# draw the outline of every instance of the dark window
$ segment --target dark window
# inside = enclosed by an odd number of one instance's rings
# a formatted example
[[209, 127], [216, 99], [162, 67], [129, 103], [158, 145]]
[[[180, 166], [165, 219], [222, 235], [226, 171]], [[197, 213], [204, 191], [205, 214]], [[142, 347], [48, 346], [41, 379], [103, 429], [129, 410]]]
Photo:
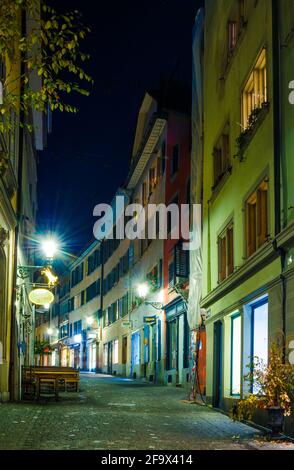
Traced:
[[179, 145], [177, 144], [178, 145], [174, 145], [172, 153], [171, 166], [171, 176], [178, 172], [179, 168]]
[[268, 231], [268, 183], [265, 179], [246, 201], [246, 216], [247, 244], [246, 248], [248, 257], [252, 255], [255, 251], [265, 243], [269, 236]]

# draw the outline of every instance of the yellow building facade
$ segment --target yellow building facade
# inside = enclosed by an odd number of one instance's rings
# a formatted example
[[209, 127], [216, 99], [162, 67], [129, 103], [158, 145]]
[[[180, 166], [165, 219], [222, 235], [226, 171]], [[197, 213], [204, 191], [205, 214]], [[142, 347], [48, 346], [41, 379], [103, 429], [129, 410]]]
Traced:
[[283, 330], [281, 307], [281, 265], [280, 254], [276, 244], [278, 209], [276, 195], [277, 182], [275, 169], [276, 161], [274, 138], [275, 111], [273, 68], [273, 19], [272, 2], [265, 0], [256, 1], [222, 0], [218, 1], [206, 0], [205, 5], [204, 124], [203, 226], [203, 296], [201, 306], [206, 310], [207, 360], [206, 393], [208, 402], [227, 410], [232, 406], [233, 400], [243, 396], [253, 385], [243, 381], [253, 355], [267, 360], [269, 344], [273, 338]]

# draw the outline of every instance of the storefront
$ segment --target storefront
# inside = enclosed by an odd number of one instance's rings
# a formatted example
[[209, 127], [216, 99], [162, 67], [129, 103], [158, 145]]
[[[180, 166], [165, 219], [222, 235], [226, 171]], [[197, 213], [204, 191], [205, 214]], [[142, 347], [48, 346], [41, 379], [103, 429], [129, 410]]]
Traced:
[[190, 341], [189, 328], [187, 320], [187, 313], [184, 301], [181, 299], [177, 299], [166, 307], [166, 361], [166, 375], [165, 379], [167, 383], [182, 383], [187, 382], [189, 373], [189, 345]]
[[97, 346], [96, 341], [92, 340], [88, 340], [87, 345], [87, 369], [92, 372], [94, 372], [96, 371], [97, 355]]

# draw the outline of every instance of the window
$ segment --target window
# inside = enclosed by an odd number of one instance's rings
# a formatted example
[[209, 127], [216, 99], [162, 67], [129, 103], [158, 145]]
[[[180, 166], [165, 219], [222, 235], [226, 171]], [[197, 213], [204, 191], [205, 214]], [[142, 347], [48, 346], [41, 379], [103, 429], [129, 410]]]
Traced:
[[172, 156], [171, 163], [171, 176], [173, 176], [177, 171], [178, 173], [179, 165], [179, 146], [178, 144], [173, 146]]
[[258, 58], [254, 67], [244, 88], [242, 95], [242, 123], [244, 128], [246, 128], [250, 125], [250, 121], [253, 117], [253, 113], [262, 108], [267, 101], [267, 83], [266, 60], [266, 51], [267, 50], [263, 49]]
[[[267, 365], [268, 361], [268, 301], [267, 299], [252, 305], [252, 334], [253, 338], [252, 345], [251, 357], [253, 358], [257, 357], [263, 361], [264, 365]], [[258, 389], [252, 383], [252, 388], [254, 393], [258, 393]]]
[[81, 293], [77, 294], [74, 298], [74, 309], [78, 309], [81, 305]]
[[83, 268], [84, 264], [83, 262], [73, 270], [71, 274], [71, 283], [72, 287], [74, 286], [83, 280]]
[[80, 334], [82, 330], [82, 320], [77, 320], [79, 321], [74, 322], [73, 327], [73, 334], [76, 335]]
[[236, 1], [234, 10], [228, 22], [228, 33], [227, 56], [227, 61], [229, 62], [234, 51], [237, 45], [240, 35], [245, 24], [245, 0], [239, 0], [238, 3]]
[[86, 301], [88, 302], [90, 301], [97, 296], [100, 295], [100, 279], [90, 285], [86, 290]]
[[113, 341], [113, 364], [118, 364], [119, 360], [119, 356], [118, 351], [119, 353], [118, 349], [119, 345], [118, 339], [117, 339]]
[[231, 317], [231, 395], [240, 395], [241, 378], [241, 317], [239, 313]]
[[142, 185], [142, 205], [145, 206], [146, 206], [147, 202], [147, 194], [146, 183], [145, 181]]
[[184, 279], [188, 279], [189, 277], [189, 250], [184, 250], [183, 247], [183, 242], [181, 241], [175, 246], [174, 251], [174, 264], [175, 276]]
[[214, 187], [216, 186], [225, 174], [230, 168], [230, 156], [229, 133], [229, 124], [227, 123], [224, 129], [222, 134], [218, 140], [215, 146], [213, 151], [214, 173]]
[[92, 273], [100, 264], [100, 251], [101, 250], [97, 249], [88, 257], [87, 262], [87, 273], [88, 275]]
[[166, 144], [165, 140], [164, 140], [161, 145], [161, 164], [162, 162], [161, 170], [161, 174], [164, 174], [165, 170], [166, 153]]
[[221, 234], [218, 238], [218, 260], [219, 272], [218, 277], [219, 283], [226, 279], [229, 275], [233, 273], [234, 269], [234, 254], [233, 231], [233, 223], [231, 222]]
[[246, 226], [247, 238], [246, 243], [247, 257], [251, 256], [260, 247], [267, 241], [269, 235], [268, 234], [268, 181], [265, 179], [246, 201]]
[[168, 287], [171, 288], [175, 285], [175, 268], [174, 261], [173, 259], [169, 262], [168, 269]]
[[155, 168], [150, 168], [149, 173], [149, 195], [151, 195], [154, 191], [156, 187], [156, 172]]
[[229, 21], [228, 24], [228, 45], [229, 55], [231, 55], [237, 44], [238, 38], [238, 22], [236, 21]]

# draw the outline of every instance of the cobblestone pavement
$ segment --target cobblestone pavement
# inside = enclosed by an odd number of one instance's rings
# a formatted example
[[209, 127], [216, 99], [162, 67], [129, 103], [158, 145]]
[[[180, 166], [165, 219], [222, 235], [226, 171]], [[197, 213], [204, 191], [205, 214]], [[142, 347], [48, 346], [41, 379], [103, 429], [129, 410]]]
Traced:
[[222, 414], [205, 407], [185, 402], [187, 393], [182, 389], [166, 386], [157, 386], [106, 376], [85, 376], [81, 378], [80, 393], [62, 394], [59, 402], [49, 399], [36, 403], [25, 402], [18, 404], [13, 403], [0, 405], [0, 449], [74, 449], [133, 450], [138, 449], [149, 450], [246, 449], [250, 448], [250, 443], [258, 433], [255, 429], [239, 423], [235, 423]]

